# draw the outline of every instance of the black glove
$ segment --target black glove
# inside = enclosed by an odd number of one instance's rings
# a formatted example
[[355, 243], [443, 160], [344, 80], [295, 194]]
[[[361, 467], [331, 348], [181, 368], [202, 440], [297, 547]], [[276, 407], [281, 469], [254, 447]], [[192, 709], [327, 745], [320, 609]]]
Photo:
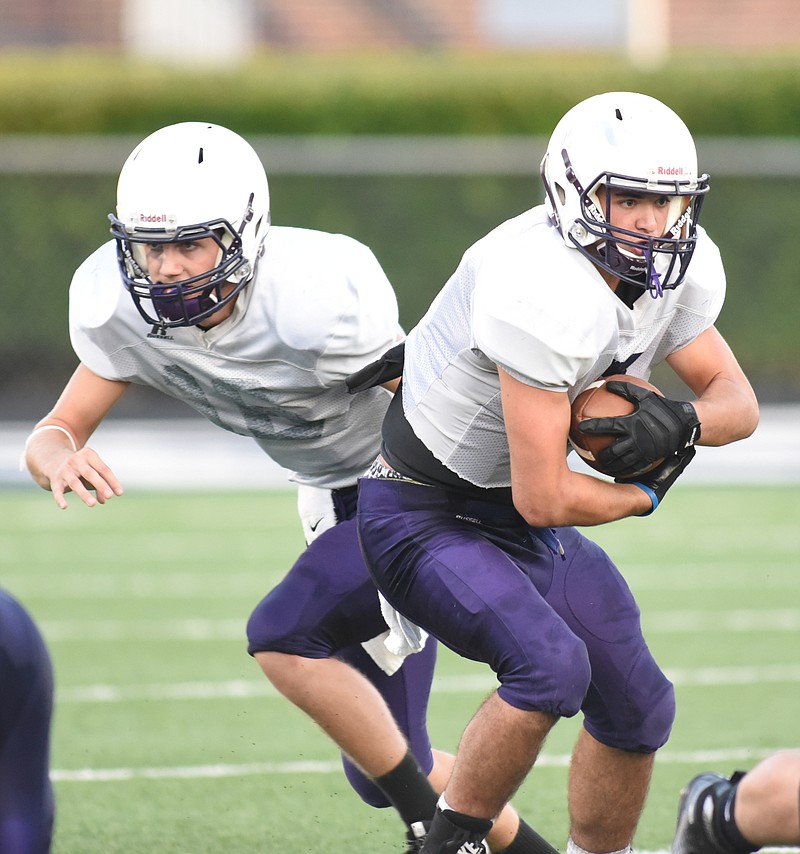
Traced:
[[656, 509], [663, 499], [666, 493], [696, 454], [695, 446], [690, 446], [671, 455], [659, 466], [641, 477], [615, 478], [616, 483], [628, 483], [638, 486], [650, 496], [652, 504], [651, 509], [639, 515], [644, 516], [651, 514]]
[[383, 384], [388, 381], [396, 379], [402, 376], [404, 361], [404, 353], [405, 341], [404, 341], [388, 350], [377, 360], [369, 364], [345, 378], [345, 383], [350, 394], [360, 392]]
[[610, 434], [620, 437], [596, 455], [601, 470], [614, 477], [629, 477], [645, 470], [655, 462], [685, 448], [693, 446], [700, 436], [700, 423], [693, 405], [686, 401], [671, 400], [632, 383], [620, 381], [607, 382], [607, 389], [633, 403], [635, 408], [630, 415], [587, 419], [579, 424], [579, 432], [587, 434]]

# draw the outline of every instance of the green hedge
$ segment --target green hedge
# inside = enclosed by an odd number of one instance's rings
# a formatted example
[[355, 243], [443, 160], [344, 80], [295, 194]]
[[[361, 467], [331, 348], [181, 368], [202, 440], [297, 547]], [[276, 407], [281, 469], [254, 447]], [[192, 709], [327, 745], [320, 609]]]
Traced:
[[0, 52], [0, 133], [146, 133], [167, 123], [197, 118], [228, 124], [244, 134], [284, 133], [437, 134], [549, 134], [561, 114], [575, 102], [600, 91], [620, 89], [643, 91], [665, 101], [681, 115], [696, 135], [800, 135], [800, 55], [732, 56], [687, 54], [677, 56], [656, 72], [636, 69], [618, 55], [464, 54], [448, 52], [340, 56], [264, 55], [233, 71], [182, 70], [162, 64], [137, 62], [99, 53], [20, 53]]
[[[397, 289], [403, 324], [408, 328], [420, 318], [469, 245], [495, 225], [541, 200], [538, 179], [503, 176], [380, 177], [275, 175], [271, 181], [274, 223], [348, 233], [372, 247]], [[0, 232], [3, 236], [3, 310], [0, 314], [0, 398], [3, 402], [1, 417], [37, 418], [49, 407], [76, 364], [67, 336], [67, 290], [74, 268], [108, 236], [106, 213], [114, 208], [114, 177], [0, 176]], [[712, 179], [712, 191], [703, 209], [703, 222], [721, 248], [728, 273], [729, 295], [719, 325], [765, 401], [800, 399], [800, 374], [797, 369], [796, 270], [796, 238], [790, 224], [795, 221], [800, 180]]]

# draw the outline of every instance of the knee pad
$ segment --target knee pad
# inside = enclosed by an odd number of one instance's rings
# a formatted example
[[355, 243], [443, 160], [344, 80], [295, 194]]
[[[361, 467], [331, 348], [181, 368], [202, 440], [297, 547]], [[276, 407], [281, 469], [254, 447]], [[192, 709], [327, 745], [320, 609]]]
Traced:
[[583, 641], [564, 628], [555, 643], [554, 632], [546, 633], [548, 644], [557, 654], [529, 656], [505, 670], [497, 671], [501, 683], [497, 694], [506, 702], [521, 710], [546, 712], [561, 717], [572, 717], [579, 711], [590, 684], [591, 672], [587, 650]]
[[371, 639], [386, 629], [381, 613], [375, 587], [369, 576], [359, 549], [355, 521], [347, 521], [326, 531], [303, 552], [286, 575], [259, 604], [253, 612], [247, 626], [248, 648], [250, 654], [261, 651], [278, 651], [313, 658], [329, 657], [341, 649]]
[[638, 711], [638, 720], [628, 735], [634, 743], [633, 749], [643, 752], [654, 752], [664, 745], [668, 740], [675, 717], [676, 708], [674, 686], [654, 663], [650, 666], [651, 672], [649, 680], [640, 677], [638, 664], [631, 676], [630, 684], [635, 686], [632, 704], [634, 711]]
[[587, 697], [585, 728], [599, 741], [611, 747], [632, 752], [651, 753], [663, 746], [669, 737], [675, 716], [675, 699], [673, 686], [647, 652], [642, 652], [630, 672], [623, 693], [611, 698], [600, 698], [593, 689]]

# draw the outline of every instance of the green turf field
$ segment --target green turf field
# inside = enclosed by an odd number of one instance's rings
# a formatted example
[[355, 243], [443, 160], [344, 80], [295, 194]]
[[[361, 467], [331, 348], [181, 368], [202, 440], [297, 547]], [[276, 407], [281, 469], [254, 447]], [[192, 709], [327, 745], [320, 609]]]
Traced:
[[[280, 576], [302, 544], [291, 493], [131, 493], [90, 511], [74, 500], [69, 510], [59, 512], [48, 495], [33, 489], [0, 492], [0, 583], [22, 600], [40, 623], [53, 655], [58, 688], [52, 759], [58, 806], [54, 854], [160, 854], [269, 851], [288, 854], [400, 852], [403, 829], [392, 812], [370, 810], [352, 794], [338, 769], [337, 750], [286, 702], [274, 694], [245, 650], [244, 625], [253, 606]], [[671, 840], [678, 789], [697, 770], [748, 768], [771, 749], [798, 745], [797, 715], [800, 704], [800, 487], [677, 487], [654, 517], [628, 520], [594, 530], [595, 537], [612, 552], [638, 596], [650, 645], [677, 685], [678, 715], [671, 740], [658, 757], [649, 803], [636, 841], [640, 850], [665, 849]], [[530, 821], [563, 851], [566, 833], [565, 788], [568, 755], [579, 720], [559, 722], [541, 760], [514, 802]], [[493, 683], [487, 670], [443, 652], [429, 712], [434, 744], [454, 750], [461, 729]]]

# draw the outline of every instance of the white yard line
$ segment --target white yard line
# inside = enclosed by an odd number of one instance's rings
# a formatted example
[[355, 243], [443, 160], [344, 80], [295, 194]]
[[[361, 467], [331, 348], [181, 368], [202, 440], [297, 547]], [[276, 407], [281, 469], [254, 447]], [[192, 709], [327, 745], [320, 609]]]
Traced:
[[[120, 686], [108, 684], [62, 687], [57, 690], [57, 703], [62, 704], [135, 702], [142, 701], [159, 701], [230, 699], [242, 699], [280, 696], [267, 681], [254, 679], [200, 682], [160, 683]], [[665, 669], [666, 674], [676, 686], [698, 686], [753, 685], [773, 683], [800, 683], [800, 665], [759, 665], [755, 666], [710, 667], [690, 669]], [[496, 685], [496, 680], [489, 672], [482, 674], [455, 676], [439, 676], [434, 679], [433, 694], [473, 693], [491, 691]]]
[[[223, 764], [192, 766], [57, 770], [51, 770], [51, 778], [57, 782], [118, 782], [139, 779], [189, 779], [235, 777], [259, 775], [320, 774], [341, 773], [340, 761], [313, 761], [309, 760], [283, 763], [261, 763]], [[777, 748], [735, 748], [711, 751], [679, 752], [659, 751], [656, 761], [661, 764], [684, 765], [713, 765], [732, 762], [744, 762], [753, 763], [773, 753]], [[570, 754], [543, 754], [537, 759], [536, 768], [566, 768], [569, 764]]]

